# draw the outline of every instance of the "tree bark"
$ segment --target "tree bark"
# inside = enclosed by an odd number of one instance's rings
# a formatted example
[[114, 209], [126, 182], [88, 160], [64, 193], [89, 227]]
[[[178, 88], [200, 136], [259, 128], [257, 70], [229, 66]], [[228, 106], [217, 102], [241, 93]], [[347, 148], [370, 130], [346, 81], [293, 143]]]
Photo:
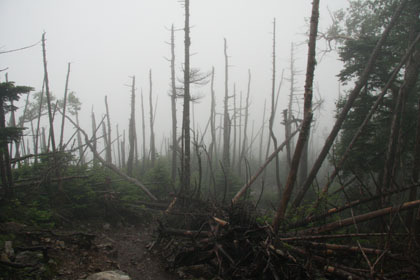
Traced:
[[172, 123], [172, 157], [171, 174], [172, 182], [175, 183], [177, 174], [177, 152], [178, 148], [177, 135], [177, 126], [176, 103], [177, 93], [175, 79], [176, 79], [175, 74], [175, 44], [174, 25], [172, 25], [171, 30], [171, 101]]
[[149, 73], [149, 83], [150, 87], [149, 94], [150, 116], [150, 136], [151, 162], [153, 168], [155, 166], [156, 154], [155, 138], [154, 131], [154, 116], [153, 105], [153, 101], [152, 80], [152, 71], [150, 68]]
[[[247, 94], [245, 104], [245, 114], [244, 125], [243, 138], [242, 149], [239, 162], [238, 163], [239, 174], [241, 174], [241, 168], [240, 166], [243, 160], [245, 159], [248, 142], [248, 138], [247, 133], [248, 128], [249, 110], [249, 106], [250, 106], [249, 102], [251, 83], [251, 71], [252, 70], [248, 69], [248, 79]], [[253, 136], [254, 135], [251, 135], [251, 140]]]
[[187, 194], [190, 190], [190, 179], [191, 175], [190, 164], [191, 160], [190, 149], [191, 140], [190, 139], [190, 103], [191, 99], [190, 96], [190, 47], [191, 43], [190, 32], [190, 0], [185, 0], [184, 5], [185, 11], [184, 42], [184, 87], [183, 122], [182, 126], [183, 132], [183, 147], [182, 170], [182, 181], [181, 194]]
[[70, 67], [71, 63], [68, 63], [68, 66], [66, 78], [64, 95], [63, 106], [63, 111], [61, 127], [60, 140], [59, 149], [62, 150], [64, 149], [63, 144], [64, 132], [65, 122], [66, 108], [67, 102], [68, 86], [70, 71]]
[[112, 145], [111, 127], [109, 110], [107, 98], [107, 96], [105, 96], [106, 115], [107, 117], [107, 141], [108, 145], [106, 147], [106, 158], [107, 162], [112, 163], [112, 149], [111, 145]]
[[228, 69], [229, 65], [228, 65], [227, 42], [225, 38], [224, 40], [224, 46], [225, 68], [225, 91], [224, 100], [223, 135], [223, 160], [222, 158], [224, 169], [225, 167], [226, 176], [229, 177], [230, 161], [230, 134], [231, 130], [230, 129], [231, 127], [229, 114], [228, 107], [229, 92], [228, 87]]
[[135, 143], [135, 76], [132, 77], [131, 99], [131, 114], [129, 124], [129, 152], [127, 164], [127, 175], [131, 177], [133, 174], [134, 157]]
[[299, 164], [303, 149], [308, 139], [313, 116], [312, 109], [313, 81], [316, 62], [316, 41], [318, 29], [319, 13], [319, 0], [314, 0], [312, 10], [310, 29], [308, 48], [308, 55], [306, 79], [305, 83], [304, 106], [304, 117], [293, 157], [291, 166], [282, 197], [273, 223], [273, 227], [275, 234], [278, 231], [280, 222], [283, 220], [295, 183]]

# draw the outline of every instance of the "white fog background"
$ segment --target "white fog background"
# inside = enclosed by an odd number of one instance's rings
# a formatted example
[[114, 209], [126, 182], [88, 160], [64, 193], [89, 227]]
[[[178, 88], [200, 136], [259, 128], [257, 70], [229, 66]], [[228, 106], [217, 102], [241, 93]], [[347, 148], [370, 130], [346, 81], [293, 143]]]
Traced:
[[[176, 0], [123, 0], [119, 1], [101, 0], [0, 0], [0, 52], [37, 43], [45, 30], [50, 89], [57, 98], [63, 98], [67, 65], [71, 61], [69, 90], [74, 91], [82, 103], [81, 126], [91, 134], [90, 112], [93, 105], [97, 122], [105, 112], [104, 97], [108, 96], [110, 114], [115, 136], [115, 124], [119, 124], [120, 132], [127, 127], [130, 114], [130, 76], [136, 75], [137, 134], [141, 140], [140, 95], [142, 89], [146, 105], [148, 104], [149, 82], [148, 71], [153, 70], [153, 93], [158, 102], [155, 131], [159, 153], [162, 136], [169, 137], [171, 133], [170, 100], [168, 94], [170, 87], [170, 63], [164, 58], [170, 58], [170, 28], [173, 23], [179, 30], [176, 34], [176, 68], [178, 77], [182, 77], [184, 12], [182, 4]], [[250, 119], [248, 136], [251, 134], [252, 120], [255, 120], [255, 132], [261, 127], [264, 99], [268, 100], [266, 118], [268, 119], [271, 89], [272, 51], [272, 27], [273, 17], [277, 19], [277, 80], [284, 68], [284, 79], [274, 132], [283, 140], [282, 110], [286, 108], [290, 86], [289, 81], [290, 46], [292, 42], [300, 44], [296, 53], [296, 66], [301, 72], [296, 85], [298, 90], [303, 91], [307, 48], [305, 35], [308, 26], [305, 20], [310, 17], [312, 0], [191, 0], [191, 40], [191, 67], [198, 67], [205, 73], [215, 66], [215, 86], [218, 112], [222, 112], [224, 89], [224, 71], [223, 38], [227, 39], [230, 59], [229, 88], [232, 95], [235, 82], [238, 95], [242, 90], [245, 98], [249, 68], [252, 72]], [[329, 132], [338, 94], [337, 75], [341, 66], [334, 51], [321, 58], [320, 51], [326, 48], [325, 42], [318, 41], [318, 63], [315, 76], [315, 95], [324, 99], [323, 110], [317, 118], [315, 143], [323, 143], [325, 135]], [[31, 86], [40, 92], [43, 78], [42, 48], [40, 44], [30, 49], [0, 55], [0, 69], [9, 68], [0, 74], [0, 81], [4, 81], [4, 73], [8, 73], [10, 81], [15, 81], [17, 85]], [[207, 122], [210, 111], [210, 84], [200, 88], [194, 88], [194, 92], [202, 96], [200, 102], [194, 105], [196, 124], [203, 130]], [[332, 11], [348, 6], [346, 0], [321, 1], [320, 30], [325, 30], [331, 22], [328, 9]], [[182, 110], [182, 99], [177, 102], [179, 117]], [[145, 115], [148, 123], [149, 110], [147, 106]], [[71, 130], [69, 124], [66, 129], [68, 136]]]

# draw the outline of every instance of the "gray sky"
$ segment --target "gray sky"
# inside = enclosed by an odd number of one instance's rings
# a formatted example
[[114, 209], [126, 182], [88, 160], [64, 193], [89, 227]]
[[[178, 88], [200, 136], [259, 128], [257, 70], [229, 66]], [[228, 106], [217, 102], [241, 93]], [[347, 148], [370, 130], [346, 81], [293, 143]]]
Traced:
[[[136, 75], [138, 94], [142, 88], [145, 95], [149, 92], [148, 71], [152, 68], [154, 96], [159, 98], [156, 121], [158, 125], [156, 132], [158, 137], [170, 135], [170, 100], [168, 96], [170, 74], [169, 63], [164, 58], [170, 56], [168, 28], [173, 24], [180, 29], [183, 25], [183, 6], [176, 0], [123, 0], [119, 1], [101, 0], [37, 0], [0, 0], [0, 50], [6, 50], [22, 47], [39, 41], [43, 32], [46, 31], [48, 64], [51, 91], [59, 98], [63, 97], [67, 62], [72, 62], [69, 90], [75, 91], [82, 102], [83, 127], [90, 131], [89, 111], [93, 105], [98, 116], [104, 113], [104, 96], [108, 94], [112, 121], [125, 128], [128, 123], [130, 103], [129, 76]], [[224, 66], [223, 47], [223, 38], [228, 39], [228, 52], [230, 56], [230, 91], [236, 82], [238, 91], [246, 91], [248, 69], [252, 70], [251, 100], [252, 98], [251, 119], [256, 119], [256, 130], [260, 125], [264, 99], [269, 101], [271, 83], [272, 21], [275, 16], [277, 20], [277, 51], [278, 79], [283, 68], [287, 78], [291, 42], [304, 42], [307, 28], [305, 21], [310, 15], [312, 0], [191, 0], [192, 50], [192, 66], [208, 71], [215, 65], [216, 77], [215, 83], [218, 111], [222, 110]], [[8, 67], [9, 79], [20, 85], [28, 85], [40, 90], [43, 77], [41, 45], [28, 50], [0, 55], [0, 69]], [[321, 61], [316, 70], [316, 79], [321, 95], [326, 101], [326, 117], [331, 117], [338, 86], [336, 76], [341, 66], [334, 54], [330, 54]], [[195, 90], [203, 97], [200, 103], [195, 105], [196, 118], [204, 128], [209, 112], [209, 85]], [[321, 1], [321, 29], [325, 29], [330, 22], [327, 7], [331, 10], [346, 6], [347, 0]], [[179, 30], [176, 34], [177, 64], [177, 74], [182, 77], [181, 64], [183, 60], [183, 32]], [[299, 46], [297, 66], [304, 74], [306, 60], [306, 44]], [[289, 84], [284, 81], [280, 111], [286, 107]], [[303, 75], [296, 86], [303, 90]], [[179, 100], [178, 107], [180, 113], [182, 104]], [[328, 125], [320, 124], [321, 131]], [[325, 48], [324, 44], [320, 43], [318, 48]], [[279, 129], [278, 135], [284, 135]], [[140, 124], [139, 113], [137, 123]]]

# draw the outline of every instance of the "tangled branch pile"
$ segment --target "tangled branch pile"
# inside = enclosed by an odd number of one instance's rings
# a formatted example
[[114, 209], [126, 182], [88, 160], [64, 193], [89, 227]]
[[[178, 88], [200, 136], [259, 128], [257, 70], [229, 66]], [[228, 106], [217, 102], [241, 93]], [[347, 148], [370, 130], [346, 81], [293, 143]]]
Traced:
[[[353, 216], [352, 228], [346, 227], [346, 218], [320, 227], [314, 223], [304, 229], [297, 228], [304, 223], [292, 225], [275, 235], [272, 228], [267, 222], [262, 222], [252, 204], [247, 202], [242, 202], [230, 207], [219, 207], [205, 202], [184, 200], [173, 205], [160, 221], [157, 240], [150, 246], [164, 258], [171, 269], [177, 272], [183, 278], [200, 277], [207, 279], [378, 279], [419, 279], [420, 271], [419, 239], [404, 233], [396, 233], [389, 229], [383, 232], [371, 232], [359, 233], [356, 229], [364, 227], [358, 224], [360, 216]], [[404, 205], [393, 211], [386, 212], [397, 219], [403, 209]]]

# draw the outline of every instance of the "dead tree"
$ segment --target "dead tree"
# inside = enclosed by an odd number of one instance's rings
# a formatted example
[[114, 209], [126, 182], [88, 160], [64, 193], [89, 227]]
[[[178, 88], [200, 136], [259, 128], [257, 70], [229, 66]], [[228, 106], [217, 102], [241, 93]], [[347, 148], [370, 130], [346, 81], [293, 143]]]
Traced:
[[[271, 113], [269, 121], [269, 126], [270, 136], [273, 142], [274, 149], [277, 149], [277, 139], [274, 133], [273, 128], [274, 120], [276, 112], [277, 107], [276, 106], [275, 88], [276, 84], [276, 19], [274, 19], [273, 24], [273, 35], [272, 58], [272, 81], [271, 104]], [[281, 192], [280, 169], [279, 156], [280, 155], [276, 154], [275, 163], [276, 184], [279, 193]]]
[[[144, 173], [146, 166], [146, 161], [148, 158], [146, 151], [146, 143], [145, 118], [144, 102], [143, 95], [143, 91], [141, 91], [141, 99], [142, 125], [142, 147], [143, 152], [142, 163], [142, 169]], [[125, 142], [125, 132], [124, 134], [124, 144]]]
[[126, 145], [125, 130], [123, 130], [123, 139], [121, 143], [121, 156], [122, 168], [124, 169], [126, 166], [126, 162], [125, 149]]
[[[95, 151], [97, 151], [97, 133], [96, 135], [97, 128], [95, 116], [93, 109], [93, 105], [92, 107], [91, 115], [92, 125], [92, 131], [93, 139], [92, 146]], [[98, 163], [96, 158], [93, 158], [93, 166], [96, 167]]]
[[311, 123], [313, 118], [312, 107], [313, 83], [316, 60], [315, 53], [316, 55], [316, 41], [318, 28], [319, 12], [319, 0], [314, 0], [312, 10], [310, 29], [308, 48], [308, 55], [306, 79], [305, 83], [304, 106], [304, 117], [294, 153], [290, 170], [282, 196], [273, 224], [274, 232], [277, 233], [279, 227], [279, 223], [284, 219], [285, 212], [292, 193], [293, 188], [295, 184], [299, 163], [305, 143], [307, 142], [309, 136]]
[[150, 120], [150, 143], [151, 163], [153, 167], [155, 165], [156, 155], [155, 139], [154, 130], [154, 119], [153, 102], [152, 93], [153, 95], [152, 86], [152, 71], [150, 68], [149, 73], [149, 82], [150, 88], [149, 92]]
[[211, 105], [210, 118], [211, 138], [211, 143], [209, 147], [209, 153], [211, 158], [210, 163], [214, 161], [213, 160], [214, 158], [216, 162], [218, 162], [217, 155], [217, 149], [216, 128], [216, 123], [215, 125], [216, 119], [216, 109], [215, 111], [216, 103], [215, 99], [214, 82], [214, 78], [215, 72], [214, 67], [212, 67], [211, 82]]
[[237, 127], [238, 129], [237, 122], [237, 116], [241, 114], [240, 110], [240, 106], [239, 108], [237, 108], [236, 99], [236, 84], [234, 84], [233, 91], [233, 104], [234, 102], [233, 109], [233, 113], [232, 117], [233, 125], [233, 143], [231, 167], [233, 168], [235, 165], [236, 158], [237, 142]]
[[259, 156], [258, 161], [260, 167], [262, 163], [263, 141], [264, 136], [265, 120], [266, 104], [266, 100], [264, 100], [263, 118], [262, 119], [261, 132], [259, 148]]
[[117, 147], [118, 153], [117, 151], [118, 159], [118, 167], [121, 168], [122, 168], [121, 157], [121, 146], [120, 141], [121, 143], [120, 139], [119, 128], [118, 124], [116, 125], [117, 137]]
[[62, 150], [64, 149], [63, 144], [64, 131], [65, 123], [66, 108], [67, 102], [68, 86], [70, 71], [70, 63], [68, 63], [68, 66], [66, 78], [64, 95], [63, 106], [63, 113], [62, 118], [61, 129], [60, 140], [59, 149]]
[[129, 124], [129, 153], [127, 163], [127, 175], [131, 177], [132, 177], [133, 173], [134, 158], [135, 142], [135, 133], [136, 135], [135, 128], [135, 76], [132, 77], [131, 98], [131, 114]]
[[[292, 42], [291, 44], [290, 68], [290, 90], [289, 97], [288, 108], [285, 112], [284, 116], [285, 134], [286, 139], [290, 134], [291, 132], [291, 127], [293, 120], [293, 103], [295, 87], [295, 73], [296, 75], [294, 64], [295, 64], [294, 51], [294, 45]], [[288, 143], [286, 147], [287, 162], [290, 169], [291, 163], [291, 143]]]
[[171, 87], [171, 101], [172, 123], [172, 154], [171, 176], [173, 184], [176, 180], [177, 170], [177, 149], [178, 145], [177, 138], [177, 123], [176, 104], [177, 92], [176, 88], [175, 65], [175, 44], [174, 25], [172, 25], [171, 30]]
[[35, 164], [37, 163], [38, 159], [37, 154], [38, 156], [38, 145], [40, 138], [40, 123], [42, 110], [43, 98], [45, 86], [45, 76], [44, 76], [41, 93], [37, 119], [37, 125], [35, 137], [34, 151], [35, 157], [35, 161], [34, 159]]
[[230, 141], [231, 123], [228, 108], [229, 91], [228, 88], [228, 68], [229, 66], [228, 61], [227, 46], [227, 42], [224, 38], [224, 46], [225, 68], [225, 87], [224, 104], [223, 127], [223, 155], [222, 160], [225, 171], [227, 177], [229, 177], [230, 161]]
[[[81, 135], [79, 130], [77, 133], [77, 138], [79, 154], [79, 160], [82, 165], [85, 163], [84, 156], [83, 145]], [[75, 113], [76, 117], [76, 122], [79, 127], [79, 123], [78, 112], [76, 109]]]
[[50, 136], [49, 138], [51, 142], [51, 146], [54, 154], [56, 152], [55, 139], [54, 135], [53, 118], [51, 103], [48, 74], [47, 67], [46, 51], [45, 44], [45, 33], [43, 33], [42, 38], [43, 55], [44, 69], [44, 79], [46, 95], [47, 99], [48, 111], [49, 122], [50, 128], [49, 130]]
[[191, 158], [190, 146], [191, 142], [190, 135], [190, 100], [191, 102], [190, 93], [190, 47], [191, 43], [190, 32], [190, 0], [185, 0], [184, 3], [185, 12], [184, 41], [184, 95], [182, 131], [182, 181], [181, 192], [188, 193], [190, 190], [190, 181], [191, 173], [190, 166]]
[[107, 116], [107, 141], [108, 145], [104, 148], [106, 148], [106, 161], [110, 163], [112, 163], [112, 150], [111, 146], [112, 144], [111, 127], [109, 110], [107, 98], [105, 95], [106, 118]]
[[[250, 104], [249, 103], [250, 90], [251, 82], [251, 71], [252, 70], [248, 69], [248, 80], [247, 93], [245, 105], [245, 113], [243, 137], [242, 149], [240, 154], [240, 158], [238, 164], [239, 175], [240, 173], [241, 175], [241, 164], [242, 162], [245, 158], [246, 154], [246, 150], [248, 145], [247, 140], [248, 142], [247, 131], [248, 127], [249, 109]], [[252, 135], [251, 138], [252, 140]]]
[[403, 0], [399, 5], [392, 17], [388, 25], [382, 34], [381, 38], [377, 43], [360, 77], [356, 83], [354, 88], [350, 93], [347, 100], [336, 121], [330, 133], [325, 142], [323, 147], [305, 181], [302, 185], [293, 203], [293, 207], [299, 206], [304, 196], [315, 178], [331, 147], [334, 142], [343, 123], [354, 102], [359, 95], [360, 92], [365, 85], [369, 77], [369, 75], [374, 66], [379, 53], [389, 34], [394, 25], [401, 14], [403, 9], [407, 3], [408, 0]]

